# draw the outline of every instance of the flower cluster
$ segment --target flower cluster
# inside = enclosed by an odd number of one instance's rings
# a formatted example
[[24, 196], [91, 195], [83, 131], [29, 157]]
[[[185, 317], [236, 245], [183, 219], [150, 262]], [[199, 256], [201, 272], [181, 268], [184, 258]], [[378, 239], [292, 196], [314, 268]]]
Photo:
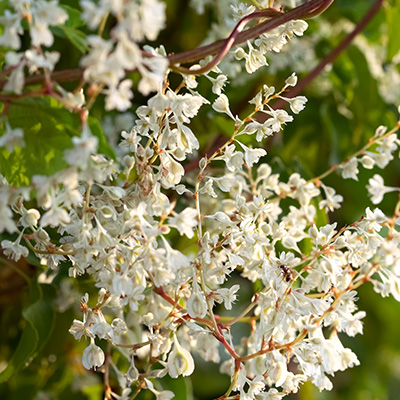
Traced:
[[[133, 94], [131, 88], [133, 82], [129, 79], [124, 79], [127, 71], [139, 70], [142, 78], [138, 86], [139, 91], [146, 95], [161, 88], [168, 64], [164, 49], [155, 50], [147, 45], [143, 51], [137, 44], [145, 40], [155, 40], [165, 23], [165, 3], [156, 0], [116, 2], [102, 1], [98, 4], [90, 0], [82, 0], [80, 4], [82, 9], [82, 19], [90, 30], [99, 29], [98, 34], [88, 36], [89, 53], [81, 59], [81, 66], [85, 69], [84, 78], [91, 86], [91, 92], [95, 95], [102, 93], [106, 95], [106, 110], [116, 109], [120, 111], [127, 110], [131, 105]], [[0, 24], [5, 27], [0, 39], [0, 45], [11, 48], [5, 55], [6, 67], [10, 73], [3, 90], [21, 94], [25, 84], [25, 68], [31, 74], [41, 70], [49, 75], [54, 69], [60, 58], [60, 53], [56, 51], [46, 51], [42, 47], [51, 47], [55, 41], [51, 28], [64, 25], [68, 19], [68, 8], [59, 5], [57, 0], [47, 1], [41, 0], [10, 1], [10, 9], [6, 9], [3, 16], [0, 16]], [[28, 23], [31, 48], [22, 52], [14, 52], [22, 47], [21, 38], [24, 34], [24, 20]], [[82, 101], [72, 99], [70, 94], [56, 87], [56, 91], [68, 106], [83, 105]], [[104, 39], [101, 34], [110, 15], [117, 20], [109, 39]], [[60, 36], [77, 35], [73, 32], [68, 31]], [[48, 92], [53, 89], [51, 82], [47, 80]]]
[[[357, 287], [370, 280], [376, 292], [400, 300], [400, 201], [390, 217], [377, 208], [367, 208], [363, 217], [344, 227], [318, 220], [318, 209], [327, 214], [341, 207], [345, 199], [323, 180], [337, 170], [344, 179], [357, 179], [358, 168], [386, 167], [400, 144], [397, 133], [400, 123], [390, 131], [380, 126], [365, 146], [348, 159], [309, 181], [296, 172], [287, 177], [274, 173], [261, 142], [278, 133], [304, 109], [307, 100], [304, 96], [286, 97], [287, 90], [297, 84], [296, 74], [290, 75], [279, 90], [265, 85], [249, 103], [252, 110], [247, 116], [234, 116], [223, 90], [228, 78], [216, 67], [207, 77], [218, 97], [210, 101], [194, 90], [198, 82], [187, 75], [176, 89], [170, 86], [164, 50], [142, 52], [136, 42], [155, 39], [164, 24], [164, 4], [157, 0], [116, 2], [82, 0], [83, 17], [90, 29], [97, 29], [110, 14], [116, 21], [107, 40], [98, 35], [89, 36], [89, 52], [80, 61], [91, 90], [105, 93], [105, 109], [125, 110], [130, 107], [132, 81], [126, 78], [126, 71], [136, 69], [142, 74], [138, 89], [144, 94], [155, 93], [138, 109], [133, 127], [122, 132], [117, 161], [98, 153], [99, 141], [83, 118], [81, 137], [73, 137], [73, 147], [64, 151], [65, 168], [51, 176], [35, 175], [28, 187], [11, 187], [3, 178], [0, 188], [0, 231], [14, 234], [14, 239], [0, 242], [4, 255], [16, 261], [32, 252], [52, 272], [67, 267], [70, 279], [89, 274], [99, 295], [93, 302], [85, 293], [80, 306], [82, 317], [73, 321], [69, 331], [76, 340], [88, 340], [82, 356], [83, 367], [114, 373], [121, 390], [117, 394], [106, 388], [108, 398], [126, 399], [147, 388], [159, 399], [171, 399], [174, 393], [162, 389], [162, 378], [167, 374], [172, 378], [191, 375], [195, 368], [193, 354], [220, 365], [221, 373], [230, 374], [231, 384], [223, 399], [235, 392], [244, 400], [279, 399], [298, 391], [301, 384], [309, 381], [321, 390], [333, 388], [329, 376], [359, 364], [356, 354], [342, 345], [338, 332], [353, 336], [362, 333], [364, 312], [357, 309]], [[6, 26], [1, 41], [8, 40], [14, 50], [20, 48], [21, 18], [27, 18], [34, 48], [23, 53], [7, 52], [7, 65], [13, 68], [6, 88], [18, 93], [23, 89], [23, 68], [52, 70], [59, 56], [39, 51], [41, 45], [50, 46], [54, 40], [48, 26], [65, 22], [67, 15], [56, 3], [37, 0], [27, 9], [28, 2], [14, 2], [15, 13], [7, 11], [0, 21]], [[213, 153], [198, 160], [196, 171], [185, 171], [187, 158], [195, 157], [200, 144], [190, 124], [202, 108], [233, 121], [232, 136]], [[302, 35], [308, 24], [294, 20], [267, 36], [262, 36], [253, 44], [248, 42], [248, 53], [239, 47], [234, 53], [237, 59], [245, 59], [248, 74], [265, 65], [264, 52], [279, 51], [292, 35]], [[380, 204], [384, 194], [400, 188], [386, 187], [380, 174], [372, 176], [367, 187], [373, 204]], [[7, 126], [7, 133], [0, 138], [0, 147], [24, 146], [22, 131]], [[245, 291], [238, 282], [259, 286], [243, 311], [234, 304]], [[239, 323], [251, 324], [247, 338], [234, 337], [230, 328]], [[276, 100], [287, 102], [290, 112], [273, 106]], [[106, 355], [101, 345], [106, 342], [110, 345]], [[261, 147], [249, 146], [248, 137]]]

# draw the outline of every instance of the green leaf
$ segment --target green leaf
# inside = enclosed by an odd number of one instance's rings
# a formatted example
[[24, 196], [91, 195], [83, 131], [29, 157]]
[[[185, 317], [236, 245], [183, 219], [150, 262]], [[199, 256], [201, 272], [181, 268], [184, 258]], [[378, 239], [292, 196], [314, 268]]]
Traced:
[[108, 156], [114, 160], [116, 160], [116, 156], [114, 151], [113, 149], [109, 144], [103, 130], [101, 125], [97, 119], [93, 117], [89, 116], [88, 119], [88, 125], [92, 134], [98, 138], [99, 142], [98, 152], [100, 153]]
[[71, 27], [69, 28], [74, 28], [81, 27], [85, 25], [85, 21], [81, 18], [81, 11], [72, 7], [68, 5], [62, 4], [63, 5], [59, 5], [68, 13], [68, 19], [65, 23], [64, 26]]
[[61, 28], [64, 30], [66, 36], [70, 41], [80, 52], [85, 53], [88, 49], [88, 44], [87, 37], [82, 31], [72, 28], [66, 27]]
[[[64, 150], [73, 147], [72, 136], [81, 136], [81, 122], [79, 116], [64, 108], [61, 104], [51, 97], [29, 98], [16, 100], [9, 106], [8, 122], [12, 128], [22, 128], [24, 131], [25, 147], [21, 148], [16, 147], [14, 153], [9, 153], [6, 148], [0, 148], [0, 171], [10, 184], [14, 186], [25, 186], [29, 184], [32, 176], [37, 174], [50, 176], [66, 167], [67, 163], [64, 159]], [[98, 138], [99, 142], [98, 152], [116, 160], [115, 152], [109, 144], [101, 126], [96, 118], [89, 116], [88, 124], [92, 134]]]
[[29, 284], [28, 306], [23, 310], [22, 314], [26, 321], [26, 324], [18, 345], [14, 353], [5, 370], [0, 373], [0, 383], [7, 381], [14, 374], [19, 370], [28, 366], [40, 351], [46, 343], [50, 336], [54, 326], [54, 322], [55, 314], [50, 301], [54, 298], [55, 293], [54, 289], [51, 285], [39, 284], [35, 281], [31, 281]]
[[18, 99], [9, 106], [8, 122], [12, 128], [22, 128], [24, 131], [25, 147], [21, 148], [16, 147], [14, 152], [10, 154], [5, 148], [0, 148], [0, 170], [10, 184], [16, 186], [28, 185], [34, 174], [47, 175], [52, 175], [67, 166], [64, 157], [64, 150], [72, 147], [72, 136], [79, 136], [80, 121], [78, 116], [71, 113], [56, 101], [47, 97], [40, 98]]
[[88, 49], [88, 45], [87, 36], [81, 31], [75, 28], [67, 26], [63, 26], [55, 26], [50, 28], [52, 32], [55, 36], [63, 38], [67, 38], [81, 53], [85, 53]]
[[393, 4], [387, 8], [386, 14], [387, 24], [387, 35], [388, 39], [386, 60], [389, 62], [400, 50], [400, 2], [393, 2]]
[[85, 25], [85, 23], [81, 17], [81, 11], [70, 6], [66, 5], [60, 5], [68, 14], [68, 19], [64, 25], [60, 25], [51, 27], [50, 28], [52, 32], [55, 36], [63, 38], [67, 38], [81, 53], [85, 53], [87, 51], [88, 47], [87, 35], [83, 32], [78, 29], [76, 29]]

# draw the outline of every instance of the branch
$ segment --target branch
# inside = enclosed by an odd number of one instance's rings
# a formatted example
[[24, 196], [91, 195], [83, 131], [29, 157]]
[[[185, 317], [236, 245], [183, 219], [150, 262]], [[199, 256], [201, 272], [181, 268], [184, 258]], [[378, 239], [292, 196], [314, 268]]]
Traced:
[[[268, 20], [235, 35], [234, 45], [238, 45], [247, 41], [255, 38], [279, 26], [292, 20], [309, 18], [323, 11], [331, 5], [334, 0], [311, 0], [306, 3], [291, 10], [285, 13], [280, 13]], [[197, 48], [193, 50], [177, 54], [172, 54], [167, 57], [171, 65], [195, 62], [211, 55], [219, 53], [230, 40], [230, 36], [226, 39], [220, 40], [211, 44]], [[241, 20], [237, 26], [237, 27], [241, 24]]]
[[[351, 43], [358, 34], [363, 31], [368, 24], [375, 16], [382, 6], [384, 0], [376, 0], [370, 9], [361, 21], [358, 23], [353, 31], [335, 48], [304, 78], [290, 91], [285, 96], [289, 98], [294, 97], [300, 93], [324, 70], [326, 66], [332, 63]], [[225, 140], [223, 136], [221, 135], [215, 138], [208, 151], [208, 154], [213, 153], [218, 149]], [[198, 163], [201, 157], [189, 161], [189, 163], [185, 165], [185, 173], [192, 171], [198, 167]], [[285, 100], [279, 99], [272, 108], [277, 109], [285, 107], [289, 104]], [[265, 115], [263, 114], [257, 117], [257, 121], [261, 123], [265, 122]]]
[[176, 71], [188, 75], [198, 75], [203, 74], [209, 71], [217, 65], [227, 54], [234, 44], [237, 37], [243, 29], [247, 23], [254, 19], [272, 17], [283, 14], [280, 12], [269, 8], [264, 10], [250, 14], [241, 19], [229, 36], [224, 42], [219, 53], [215, 56], [213, 60], [201, 68], [196, 69], [192, 70], [191, 69], [178, 66], [171, 65], [171, 68]]
[[[353, 31], [335, 48], [304, 78], [291, 90], [285, 96], [291, 98], [296, 96], [300, 93], [324, 70], [327, 65], [332, 64], [335, 59], [345, 50], [347, 49], [357, 35], [362, 32], [379, 11], [383, 4], [383, 0], [376, 0], [362, 20], [358, 23]], [[281, 108], [287, 104], [284, 100], [280, 100], [274, 104], [274, 109]]]
[[[218, 62], [222, 59], [233, 45], [238, 45], [263, 34], [279, 26], [292, 20], [309, 18], [321, 13], [332, 4], [334, 0], [311, 0], [306, 3], [285, 13], [270, 9], [265, 10], [252, 14], [253, 17], [247, 16], [242, 19], [228, 38], [217, 41], [209, 45], [200, 47], [189, 51], [176, 54], [172, 54], [167, 57], [171, 67], [177, 69], [176, 65], [195, 62], [200, 60], [208, 56], [222, 53], [216, 57]], [[84, 69], [80, 68], [75, 69], [60, 71], [51, 73], [51, 80], [58, 83], [76, 81], [82, 78]], [[268, 15], [272, 18], [244, 31], [240, 32], [250, 19], [256, 18], [267, 17]], [[27, 77], [25, 81], [26, 86], [39, 84], [43, 82], [45, 78], [43, 74]], [[0, 80], [0, 91], [4, 87], [6, 80]], [[200, 71], [194, 71], [190, 73], [200, 74]], [[149, 54], [146, 56], [153, 56]]]

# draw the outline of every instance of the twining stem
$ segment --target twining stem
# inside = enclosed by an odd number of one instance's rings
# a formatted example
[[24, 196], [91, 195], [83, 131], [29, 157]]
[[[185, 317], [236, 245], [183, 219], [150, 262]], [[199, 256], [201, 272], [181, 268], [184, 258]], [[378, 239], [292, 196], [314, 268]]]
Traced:
[[238, 35], [243, 29], [247, 23], [254, 19], [272, 17], [283, 14], [283, 13], [273, 9], [267, 9], [252, 13], [245, 17], [240, 20], [234, 29], [226, 40], [224, 45], [218, 53], [214, 58], [214, 59], [201, 68], [191, 69], [173, 65], [171, 67], [173, 70], [187, 75], [200, 75], [210, 71], [213, 68], [219, 64], [233, 46]]
[[[353, 31], [346, 36], [344, 40], [325, 57], [313, 70], [309, 72], [307, 76], [300, 80], [298, 84], [288, 92], [287, 97], [291, 98], [296, 96], [304, 90], [316, 77], [320, 75], [327, 66], [333, 63], [333, 62], [343, 51], [347, 49], [357, 35], [362, 32], [379, 11], [383, 4], [383, 0], [376, 0], [362, 20], [357, 24]], [[281, 108], [286, 103], [282, 100], [280, 100], [274, 104], [274, 108]]]
[[[269, 31], [278, 27], [283, 24], [292, 20], [308, 18], [313, 13], [325, 7], [326, 8], [333, 3], [334, 0], [311, 0], [306, 3], [270, 19], [244, 31], [238, 33], [233, 44], [238, 45], [247, 41], [255, 38]], [[227, 39], [223, 39], [208, 45], [200, 47], [196, 49], [181, 53], [176, 54], [172, 54], [167, 57], [171, 65], [195, 62], [211, 55], [219, 53], [227, 43]]]
[[[299, 6], [284, 13], [275, 10], [266, 11], [262, 16], [271, 15], [270, 19], [259, 24], [242, 32], [235, 31], [234, 35], [235, 37], [233, 43], [231, 37], [217, 41], [209, 45], [199, 47], [189, 51], [175, 54], [173, 53], [167, 56], [170, 65], [175, 67], [179, 64], [191, 63], [222, 52], [226, 54], [226, 47], [240, 44], [257, 37], [279, 26], [292, 20], [308, 18], [322, 12], [333, 3], [334, 0], [311, 0], [306, 3]], [[52, 82], [67, 82], [76, 81], [82, 79], [84, 68], [75, 69], [52, 72], [50, 76]], [[25, 78], [25, 84], [26, 86], [44, 83], [45, 75], [35, 75]], [[4, 79], [0, 81], [0, 90], [2, 90], [7, 81]], [[153, 55], [143, 52], [143, 56], [153, 57]]]
[[[383, 0], [376, 0], [376, 1], [368, 12], [351, 33], [318, 64], [307, 76], [300, 80], [298, 84], [287, 93], [286, 97], [290, 98], [294, 97], [300, 93], [329, 65], [345, 50], [347, 49], [357, 35], [364, 30], [367, 25], [375, 16], [382, 6]], [[278, 99], [273, 106], [274, 109], [285, 107], [289, 104], [282, 99]], [[198, 165], [198, 160], [194, 160], [185, 166], [185, 172], [190, 171]], [[209, 152], [213, 152], [218, 147], [222, 137], [218, 136], [211, 146]], [[266, 118], [265, 114], [261, 114], [256, 117], [258, 122], [263, 123]]]

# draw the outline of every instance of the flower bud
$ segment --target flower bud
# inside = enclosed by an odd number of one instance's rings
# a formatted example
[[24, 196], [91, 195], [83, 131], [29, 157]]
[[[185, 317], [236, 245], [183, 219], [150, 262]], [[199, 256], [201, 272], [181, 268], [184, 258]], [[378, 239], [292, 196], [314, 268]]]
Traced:
[[30, 226], [36, 227], [39, 219], [40, 218], [40, 214], [38, 210], [34, 209], [28, 209], [21, 218], [20, 223], [25, 227], [32, 227]]
[[224, 113], [234, 120], [236, 120], [235, 119], [229, 107], [229, 101], [226, 95], [222, 94], [215, 100], [215, 101], [212, 106], [212, 108], [216, 111], [220, 113]]
[[187, 302], [187, 306], [188, 314], [193, 318], [202, 318], [206, 315], [207, 309], [207, 304], [204, 295], [200, 292], [196, 277], [196, 275], [193, 280], [193, 289], [192, 293]]
[[101, 367], [105, 361], [105, 357], [104, 353], [102, 349], [96, 345], [93, 339], [91, 339], [91, 343], [88, 347], [87, 346], [83, 352], [82, 359], [82, 363], [85, 368], [89, 370], [92, 368], [96, 369], [97, 367]]
[[366, 155], [364, 155], [361, 159], [361, 163], [364, 168], [368, 169], [372, 169], [374, 167], [375, 163], [375, 162], [370, 156]]
[[295, 86], [297, 83], [297, 77], [295, 73], [293, 73], [290, 77], [286, 79], [285, 84], [288, 86]]
[[192, 374], [194, 370], [194, 361], [189, 351], [181, 347], [175, 335], [174, 337], [174, 348], [169, 355], [167, 364], [169, 372], [169, 375], [173, 378], [177, 378], [179, 375], [188, 376]]
[[131, 359], [131, 363], [126, 375], [127, 380], [131, 383], [137, 381], [139, 377], [139, 372], [134, 363], [134, 358], [132, 355]]

